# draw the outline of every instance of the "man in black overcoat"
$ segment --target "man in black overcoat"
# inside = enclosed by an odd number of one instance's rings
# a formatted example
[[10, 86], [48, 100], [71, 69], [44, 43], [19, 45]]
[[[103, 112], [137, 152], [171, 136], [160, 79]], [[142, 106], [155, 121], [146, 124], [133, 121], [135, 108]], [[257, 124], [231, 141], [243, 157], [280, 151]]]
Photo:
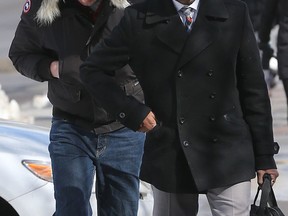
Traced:
[[[92, 54], [81, 67], [81, 78], [94, 96], [103, 106], [109, 112], [122, 123], [133, 130], [147, 132], [144, 155], [142, 165], [141, 178], [154, 186], [154, 214], [158, 216], [177, 215], [197, 215], [197, 194], [206, 192], [213, 215], [241, 216], [249, 214], [250, 196], [250, 180], [257, 174], [261, 184], [263, 173], [269, 173], [275, 182], [278, 174], [273, 156], [278, 150], [278, 144], [274, 143], [270, 102], [262, 70], [256, 41], [246, 5], [241, 0], [148, 0], [142, 3], [126, 8], [124, 16], [110, 37], [97, 46]], [[145, 105], [126, 95], [114, 80], [114, 71], [127, 63], [130, 65], [138, 78], [145, 95]], [[182, 10], [185, 5], [191, 8], [188, 19]]]

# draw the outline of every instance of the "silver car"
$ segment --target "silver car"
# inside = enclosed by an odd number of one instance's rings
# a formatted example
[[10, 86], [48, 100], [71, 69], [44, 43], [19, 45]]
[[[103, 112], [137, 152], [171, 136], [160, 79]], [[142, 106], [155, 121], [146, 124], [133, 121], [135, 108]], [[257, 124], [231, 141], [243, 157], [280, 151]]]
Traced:
[[49, 143], [48, 130], [46, 129], [22, 123], [0, 120], [0, 215], [7, 216], [12, 216], [16, 215], [25, 216], [51, 216], [54, 211], [54, 207], [55, 203], [53, 194], [52, 173], [51, 174], [50, 160], [47, 147]]
[[[52, 174], [50, 164], [50, 159], [48, 151], [49, 137], [49, 130], [38, 126], [15, 122], [0, 120], [0, 216], [52, 216], [55, 209], [55, 202], [53, 192]], [[149, 184], [141, 182], [140, 189], [140, 196], [138, 216], [147, 216], [152, 215], [153, 198]], [[95, 189], [90, 199], [93, 210], [93, 215], [97, 215], [97, 207], [95, 195]]]

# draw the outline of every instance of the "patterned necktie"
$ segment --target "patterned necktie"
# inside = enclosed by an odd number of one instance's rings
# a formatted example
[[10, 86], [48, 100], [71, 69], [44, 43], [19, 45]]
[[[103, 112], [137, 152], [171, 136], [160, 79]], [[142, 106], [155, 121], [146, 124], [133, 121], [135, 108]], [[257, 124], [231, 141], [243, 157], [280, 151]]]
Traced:
[[193, 21], [193, 12], [194, 14], [193, 8], [192, 8], [185, 6], [181, 8], [181, 11], [184, 16], [184, 24], [186, 28], [186, 29], [188, 32], [192, 29], [191, 28]]

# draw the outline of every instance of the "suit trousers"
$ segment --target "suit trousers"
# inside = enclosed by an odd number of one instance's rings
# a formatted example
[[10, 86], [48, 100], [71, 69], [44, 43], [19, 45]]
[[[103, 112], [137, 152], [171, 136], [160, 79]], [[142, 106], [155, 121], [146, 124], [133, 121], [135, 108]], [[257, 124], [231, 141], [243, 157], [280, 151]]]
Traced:
[[[211, 211], [213, 216], [249, 216], [249, 212], [251, 203], [251, 184], [250, 180], [245, 182], [240, 183], [227, 187], [223, 187], [209, 190], [206, 195]], [[153, 216], [197, 216], [199, 206], [198, 203], [199, 194], [181, 194], [169, 193], [161, 191], [154, 187], [153, 186], [154, 203]]]

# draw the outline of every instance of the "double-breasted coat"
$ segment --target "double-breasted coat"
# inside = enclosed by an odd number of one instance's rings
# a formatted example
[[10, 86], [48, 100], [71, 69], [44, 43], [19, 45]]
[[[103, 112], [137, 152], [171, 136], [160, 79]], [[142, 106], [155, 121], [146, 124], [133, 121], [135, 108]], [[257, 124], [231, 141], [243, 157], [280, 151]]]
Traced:
[[[110, 38], [103, 41], [81, 67], [81, 78], [96, 98], [102, 103], [104, 107], [126, 126], [137, 130], [150, 109], [155, 113], [159, 125], [147, 134], [141, 173], [141, 178], [151, 183], [161, 190], [180, 193], [204, 192], [208, 189], [231, 185], [240, 182], [249, 180], [255, 176], [255, 170], [262, 169], [276, 168], [273, 156], [279, 149], [273, 138], [271, 111], [269, 99], [262, 71], [256, 42], [246, 6], [243, 2], [236, 0], [201, 0], [197, 18], [190, 33], [186, 31], [171, 0], [149, 0], [127, 8], [119, 26], [115, 28]], [[141, 85], [145, 95], [145, 105], [125, 95], [113, 80], [114, 70], [128, 62], [133, 69]]]

